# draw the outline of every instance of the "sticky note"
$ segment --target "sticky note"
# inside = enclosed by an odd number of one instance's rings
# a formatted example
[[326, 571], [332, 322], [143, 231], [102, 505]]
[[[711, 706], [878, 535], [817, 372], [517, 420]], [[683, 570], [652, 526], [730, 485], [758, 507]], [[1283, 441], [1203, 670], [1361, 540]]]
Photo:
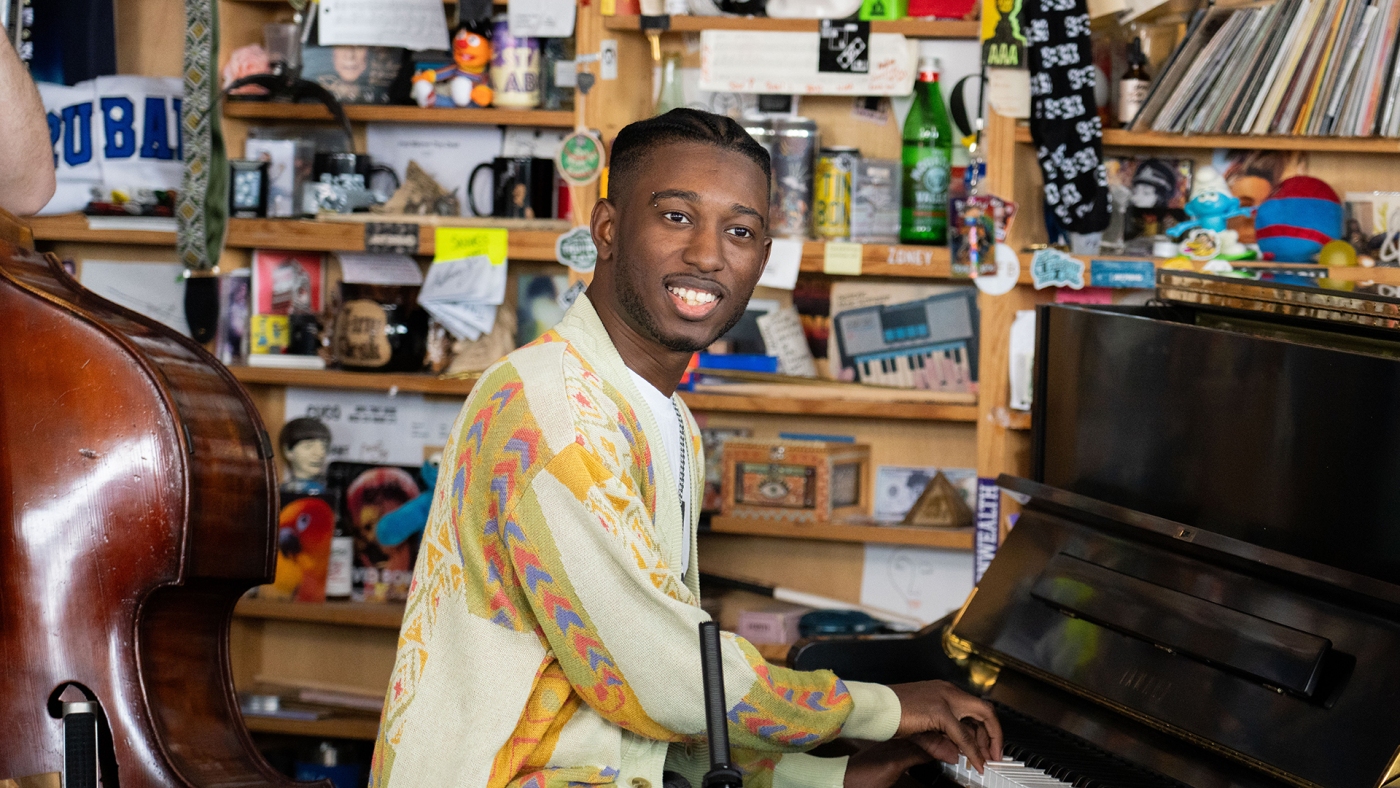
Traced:
[[860, 275], [862, 271], [862, 265], [863, 245], [858, 243], [836, 242], [827, 242], [825, 246], [823, 264], [823, 272], [829, 275]]
[[503, 265], [508, 257], [508, 233], [506, 229], [496, 228], [473, 228], [437, 227], [435, 231], [435, 248], [434, 263], [457, 260], [482, 255], [488, 257], [492, 265]]

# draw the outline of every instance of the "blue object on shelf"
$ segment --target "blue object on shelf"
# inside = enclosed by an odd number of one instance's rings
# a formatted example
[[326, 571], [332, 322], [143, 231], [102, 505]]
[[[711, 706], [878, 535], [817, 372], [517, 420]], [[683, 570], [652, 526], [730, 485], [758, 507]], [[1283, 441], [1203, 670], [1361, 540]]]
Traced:
[[336, 788], [363, 788], [365, 781], [361, 774], [361, 767], [357, 764], [345, 764], [329, 766], [299, 761], [295, 765], [295, 780], [308, 782], [329, 779]]
[[814, 637], [871, 634], [879, 631], [883, 625], [880, 621], [863, 612], [854, 610], [816, 610], [803, 615], [799, 622], [799, 632], [802, 637]]
[[778, 369], [778, 358], [774, 356], [751, 354], [721, 354], [699, 353], [699, 367], [705, 369], [758, 372], [776, 374]]
[[855, 436], [818, 434], [812, 433], [796, 433], [780, 432], [778, 437], [782, 440], [803, 441], [812, 441], [832, 443], [851, 444], [855, 444]]

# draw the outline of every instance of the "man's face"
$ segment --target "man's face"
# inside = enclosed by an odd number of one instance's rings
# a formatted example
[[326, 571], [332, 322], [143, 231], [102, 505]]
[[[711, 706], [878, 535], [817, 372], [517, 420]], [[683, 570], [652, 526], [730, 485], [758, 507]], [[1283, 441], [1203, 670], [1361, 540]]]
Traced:
[[314, 479], [319, 477], [324, 469], [328, 447], [326, 441], [318, 439], [305, 439], [298, 442], [286, 451], [286, 457], [294, 478], [299, 479]]
[[709, 346], [740, 319], [765, 265], [771, 241], [766, 237], [768, 186], [760, 168], [744, 155], [704, 143], [673, 143], [653, 149], [634, 174], [627, 192], [594, 214], [594, 236], [599, 242], [599, 267], [611, 266], [611, 281], [623, 319], [642, 336], [677, 352], [696, 352]]

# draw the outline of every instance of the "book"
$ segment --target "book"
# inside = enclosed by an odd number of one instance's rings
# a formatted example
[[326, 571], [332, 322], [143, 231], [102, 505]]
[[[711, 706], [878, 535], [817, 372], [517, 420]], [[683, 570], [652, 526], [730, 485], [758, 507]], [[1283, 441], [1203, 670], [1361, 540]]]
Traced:
[[325, 284], [325, 269], [324, 256], [318, 252], [305, 252], [258, 249], [253, 252], [252, 269], [253, 312], [260, 315], [288, 315], [294, 312], [321, 313]]

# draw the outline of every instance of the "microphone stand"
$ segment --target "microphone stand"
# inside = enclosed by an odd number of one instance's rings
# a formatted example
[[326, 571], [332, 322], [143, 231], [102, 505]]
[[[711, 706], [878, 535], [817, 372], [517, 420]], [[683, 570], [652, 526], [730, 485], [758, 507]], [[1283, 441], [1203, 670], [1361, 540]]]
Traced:
[[699, 629], [705, 709], [711, 769], [702, 778], [702, 788], [743, 788], [742, 775], [730, 762], [730, 750], [727, 727], [726, 705], [723, 677], [719, 628], [713, 621], [700, 623]]

